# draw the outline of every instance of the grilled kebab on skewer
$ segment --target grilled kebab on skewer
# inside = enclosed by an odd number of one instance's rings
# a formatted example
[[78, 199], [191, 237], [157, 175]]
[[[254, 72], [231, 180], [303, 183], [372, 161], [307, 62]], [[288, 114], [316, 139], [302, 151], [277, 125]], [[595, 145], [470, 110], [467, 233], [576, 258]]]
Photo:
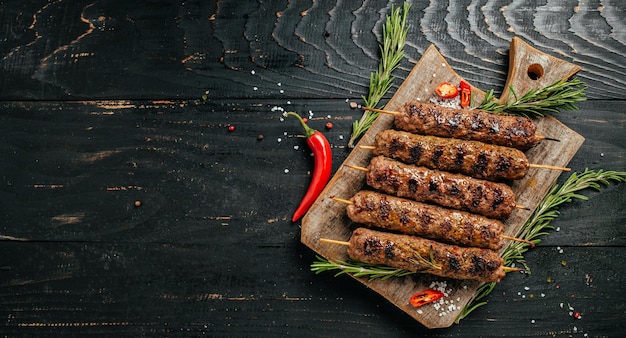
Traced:
[[390, 129], [378, 133], [375, 138], [374, 154], [393, 158], [408, 164], [413, 164], [430, 168], [465, 174], [472, 177], [494, 181], [522, 179], [527, 173], [530, 167], [529, 161], [523, 152], [517, 149], [513, 148], [488, 144], [482, 142], [417, 134]]
[[406, 234], [419, 236], [461, 246], [476, 247], [498, 250], [504, 246], [504, 225], [501, 221], [470, 213], [392, 196], [372, 191], [363, 190], [358, 192], [349, 200], [353, 202], [346, 207], [348, 217], [353, 221], [367, 226]]
[[368, 108], [363, 109], [387, 113], [392, 113], [394, 117], [394, 126], [398, 129], [419, 134], [479, 141], [486, 143], [526, 150], [532, 147], [545, 138], [536, 134], [537, 127], [531, 119], [519, 116], [498, 114], [494, 114], [476, 109], [457, 109], [444, 107], [430, 103], [416, 102], [408, 102], [395, 112], [384, 111]]
[[443, 277], [478, 280], [484, 282], [498, 282], [506, 275], [506, 269], [503, 265], [503, 260], [498, 253], [492, 250], [482, 248], [462, 247], [442, 243], [414, 236], [388, 233], [364, 228], [358, 228], [353, 232], [349, 242], [348, 254], [351, 259], [370, 264], [381, 264], [416, 272], [427, 273]]
[[457, 174], [410, 165], [381, 156], [375, 156], [371, 161], [367, 169], [366, 180], [367, 185], [377, 190], [400, 197], [408, 198], [422, 202], [431, 202], [449, 208], [477, 213], [490, 218], [501, 219], [508, 218], [516, 206], [516, 198], [512, 189], [507, 184], [472, 178], [461, 174]]

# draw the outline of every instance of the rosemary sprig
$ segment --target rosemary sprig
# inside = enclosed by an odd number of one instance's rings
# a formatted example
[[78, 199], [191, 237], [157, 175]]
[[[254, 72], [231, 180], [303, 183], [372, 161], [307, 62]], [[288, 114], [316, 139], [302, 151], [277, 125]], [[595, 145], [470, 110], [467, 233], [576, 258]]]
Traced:
[[[626, 172], [597, 170], [597, 171], [587, 169], [582, 173], [573, 173], [560, 187], [556, 183], [549, 191], [528, 220], [516, 236], [537, 244], [541, 242], [541, 237], [549, 234], [549, 230], [555, 229], [550, 223], [560, 215], [558, 209], [562, 204], [571, 202], [575, 199], [582, 200], [590, 199], [578, 192], [587, 189], [601, 190], [602, 185], [608, 186], [613, 182], [626, 182]], [[502, 254], [505, 266], [511, 266], [516, 262], [524, 265], [527, 273], [531, 272], [523, 257], [524, 253], [528, 251], [531, 245], [523, 242], [512, 242], [505, 249]], [[489, 294], [495, 287], [497, 283], [485, 283], [478, 289], [474, 299], [467, 304], [456, 319], [457, 323], [474, 310], [487, 303], [480, 300]]]
[[428, 259], [419, 254], [417, 251], [409, 247], [408, 246], [407, 251], [411, 252], [413, 257], [409, 261], [421, 270], [422, 269], [441, 270], [442, 268], [441, 266], [436, 264], [434, 256], [434, 252], [431, 245]]
[[313, 271], [317, 274], [328, 271], [338, 271], [334, 276], [338, 276], [344, 274], [349, 274], [356, 277], [369, 277], [369, 281], [379, 278], [383, 280], [393, 277], [400, 277], [412, 274], [415, 272], [394, 268], [382, 265], [369, 264], [356, 261], [350, 261], [346, 262], [340, 261], [332, 261], [316, 255], [317, 261], [311, 264], [311, 271]]
[[[369, 92], [367, 97], [363, 97], [365, 106], [370, 107], [376, 107], [385, 94], [391, 89], [394, 79], [390, 74], [399, 67], [400, 63], [404, 56], [403, 51], [408, 31], [406, 23], [407, 15], [411, 5], [405, 2], [401, 11], [393, 5], [390, 15], [387, 16], [386, 21], [383, 27], [383, 43], [380, 47], [381, 55], [381, 59], [379, 63], [378, 70], [370, 75]], [[349, 141], [348, 146], [352, 148], [357, 139], [365, 133], [376, 119], [378, 113], [366, 111], [361, 118], [353, 123], [353, 128], [351, 137]]]
[[[495, 99], [494, 91], [490, 90], [485, 93], [485, 98], [477, 108], [497, 113], [505, 113], [526, 116], [544, 116], [548, 113], [557, 113], [561, 110], [577, 110], [576, 102], [586, 101], [585, 91], [587, 87], [584, 82], [576, 78], [568, 80], [559, 80], [545, 87], [530, 90], [522, 96], [518, 96], [514, 89], [510, 87], [510, 94], [506, 99], [504, 104]], [[514, 100], [510, 100], [510, 95], [513, 95]]]

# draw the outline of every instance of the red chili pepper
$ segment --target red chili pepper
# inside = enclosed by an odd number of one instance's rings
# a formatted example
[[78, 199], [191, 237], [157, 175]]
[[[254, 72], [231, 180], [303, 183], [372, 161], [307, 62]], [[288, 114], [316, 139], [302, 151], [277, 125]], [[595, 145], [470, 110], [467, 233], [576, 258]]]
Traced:
[[459, 93], [457, 87], [448, 82], [442, 82], [437, 86], [435, 90], [437, 95], [442, 98], [447, 99], [453, 98], [457, 96]]
[[460, 82], [461, 94], [460, 103], [461, 107], [466, 108], [470, 105], [471, 101], [471, 87], [467, 82], [463, 81]]
[[441, 291], [430, 289], [417, 293], [410, 298], [410, 304], [415, 307], [418, 307], [438, 300], [444, 296], [444, 295]]
[[313, 176], [310, 184], [298, 208], [296, 209], [292, 218], [292, 222], [296, 222], [305, 214], [321, 192], [330, 178], [332, 170], [332, 154], [329, 142], [324, 135], [320, 132], [307, 126], [300, 116], [293, 112], [286, 112], [285, 116], [291, 115], [297, 117], [304, 128], [307, 144], [314, 154], [314, 165]]

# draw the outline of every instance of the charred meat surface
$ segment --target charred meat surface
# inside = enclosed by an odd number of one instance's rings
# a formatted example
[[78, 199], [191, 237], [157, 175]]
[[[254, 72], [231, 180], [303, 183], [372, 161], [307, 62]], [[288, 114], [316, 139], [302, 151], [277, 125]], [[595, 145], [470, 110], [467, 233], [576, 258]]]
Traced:
[[504, 277], [506, 273], [503, 267], [503, 260], [496, 251], [481, 248], [461, 247], [442, 243], [414, 236], [388, 233], [364, 228], [358, 228], [353, 233], [349, 241], [348, 254], [351, 259], [372, 264], [381, 264], [416, 272], [427, 273], [443, 277], [458, 279], [468, 279], [486, 282], [498, 282]]
[[421, 202], [432, 202], [448, 208], [467, 211], [496, 219], [504, 219], [509, 217], [516, 205], [515, 195], [511, 188], [506, 184], [477, 179], [460, 174], [456, 174], [407, 164], [378, 155], [371, 160], [366, 177], [366, 181], [369, 186], [377, 190], [400, 197], [407, 198]]
[[532, 120], [521, 116], [505, 115], [499, 115], [475, 109], [469, 110], [443, 107], [428, 103], [416, 102], [409, 102], [400, 108], [394, 119], [394, 124], [397, 129], [419, 134], [425, 134], [459, 139], [480, 141], [486, 143], [526, 150], [538, 143], [539, 139], [536, 134], [536, 126]]
[[406, 163], [436, 169], [465, 174], [472, 177], [494, 181], [522, 179], [529, 171], [529, 163], [524, 153], [517, 149], [489, 144], [476, 141], [422, 135], [389, 129], [378, 133], [375, 138], [375, 154], [393, 158]]
[[504, 226], [501, 221], [462, 211], [450, 209], [383, 194], [377, 192], [362, 190], [353, 196], [352, 200], [353, 204], [347, 205], [347, 215], [354, 222], [371, 227], [424, 237], [431, 239], [462, 246], [480, 247], [495, 250], [500, 249], [503, 245]]

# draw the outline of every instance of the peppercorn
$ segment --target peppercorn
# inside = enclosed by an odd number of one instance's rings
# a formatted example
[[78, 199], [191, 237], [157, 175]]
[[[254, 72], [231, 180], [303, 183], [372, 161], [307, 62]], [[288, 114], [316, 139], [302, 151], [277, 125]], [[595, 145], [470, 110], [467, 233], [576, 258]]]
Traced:
[[232, 125], [229, 125], [228, 128], [227, 128], [229, 132], [233, 132], [235, 129], [236, 128]]
[[325, 128], [329, 130], [333, 128], [333, 124], [331, 122], [327, 122], [325, 126]]

